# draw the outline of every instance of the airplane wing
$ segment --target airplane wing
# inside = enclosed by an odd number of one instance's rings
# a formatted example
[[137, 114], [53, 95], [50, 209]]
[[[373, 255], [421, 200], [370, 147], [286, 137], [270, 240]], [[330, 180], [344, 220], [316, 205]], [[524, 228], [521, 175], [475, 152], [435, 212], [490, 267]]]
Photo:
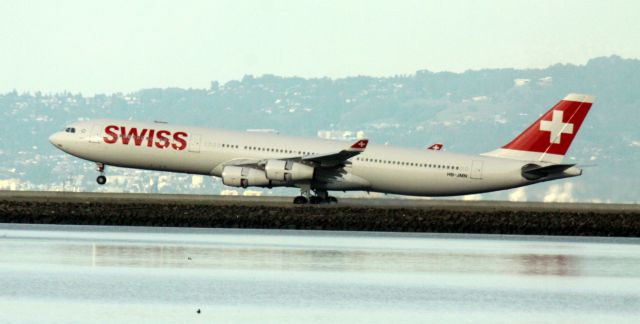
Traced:
[[[277, 160], [289, 160], [299, 162], [309, 162], [314, 164], [319, 167], [332, 167], [344, 163], [346, 160], [363, 152], [368, 144], [368, 139], [360, 139], [349, 147], [338, 152], [326, 153], [314, 155], [279, 158], [273, 158]], [[242, 158], [240, 159], [235, 159], [222, 163], [225, 165], [255, 167], [262, 168], [266, 163], [266, 159], [250, 159]]]
[[256, 166], [263, 160], [259, 159], [251, 159], [241, 158], [239, 159], [235, 159], [224, 162], [223, 165], [244, 166]]
[[368, 143], [368, 139], [361, 139], [349, 147], [338, 152], [322, 154], [306, 156], [302, 157], [300, 161], [307, 161], [316, 163], [319, 167], [332, 167], [338, 165], [342, 163], [348, 159], [361, 153], [365, 150]]

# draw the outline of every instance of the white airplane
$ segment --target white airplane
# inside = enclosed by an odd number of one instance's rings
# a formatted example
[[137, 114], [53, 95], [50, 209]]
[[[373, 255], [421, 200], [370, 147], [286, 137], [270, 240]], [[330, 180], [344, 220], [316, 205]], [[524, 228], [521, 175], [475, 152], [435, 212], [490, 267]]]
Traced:
[[301, 194], [293, 199], [294, 204], [337, 202], [336, 198], [328, 195], [328, 191], [365, 191], [417, 196], [453, 196], [487, 192], [529, 185], [546, 181], [582, 175], [582, 171], [573, 164], [562, 164], [562, 160], [594, 101], [595, 96], [580, 94], [569, 94], [512, 141], [500, 148], [480, 155], [466, 155], [434, 150], [389, 147], [382, 145], [367, 145], [369, 140], [363, 139], [351, 144], [339, 141], [291, 137], [274, 134], [223, 130], [173, 125], [160, 122], [146, 123], [118, 120], [99, 120], [74, 122], [61, 131], [50, 136], [49, 141], [64, 152], [95, 163], [100, 174], [97, 179], [98, 184], [106, 184], [105, 165], [132, 168], [177, 172], [220, 177], [225, 185], [239, 187], [272, 187], [283, 186], [300, 188]]

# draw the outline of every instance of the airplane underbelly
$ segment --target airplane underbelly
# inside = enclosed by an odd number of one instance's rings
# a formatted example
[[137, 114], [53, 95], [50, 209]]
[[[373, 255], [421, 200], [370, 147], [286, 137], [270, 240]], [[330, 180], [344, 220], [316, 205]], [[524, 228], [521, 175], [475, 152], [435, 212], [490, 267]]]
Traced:
[[427, 196], [439, 196], [462, 195], [489, 191], [498, 189], [514, 187], [518, 185], [519, 181], [519, 177], [506, 177], [489, 173], [485, 175], [480, 179], [476, 178], [472, 178], [470, 172], [465, 171], [441, 170], [426, 170], [398, 169], [368, 168], [364, 170], [356, 168], [358, 175], [370, 182], [370, 190], [377, 192], [385, 192], [404, 195]]
[[94, 161], [100, 162], [110, 165], [122, 167], [167, 171], [200, 174], [208, 174], [215, 166], [213, 159], [204, 152], [176, 151], [167, 149], [163, 150], [152, 148], [141, 147], [126, 145], [121, 145], [117, 146], [102, 146], [102, 149], [88, 151], [86, 155], [81, 157]]

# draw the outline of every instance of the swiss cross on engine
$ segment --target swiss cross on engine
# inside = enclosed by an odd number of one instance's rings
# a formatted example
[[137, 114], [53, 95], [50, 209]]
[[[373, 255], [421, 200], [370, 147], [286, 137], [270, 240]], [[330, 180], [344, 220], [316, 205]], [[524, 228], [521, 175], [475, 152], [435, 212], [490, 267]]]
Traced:
[[546, 131], [550, 132], [550, 144], [561, 144], [561, 134], [573, 134], [573, 123], [563, 123], [563, 116], [564, 112], [559, 110], [554, 110], [552, 116], [552, 121], [542, 120], [540, 123], [539, 131]]

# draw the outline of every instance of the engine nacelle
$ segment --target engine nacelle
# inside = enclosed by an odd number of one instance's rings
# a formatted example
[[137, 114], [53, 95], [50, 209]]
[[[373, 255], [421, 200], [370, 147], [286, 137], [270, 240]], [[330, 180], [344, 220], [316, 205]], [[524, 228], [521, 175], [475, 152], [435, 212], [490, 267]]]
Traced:
[[314, 172], [314, 167], [293, 161], [283, 160], [268, 160], [264, 167], [266, 176], [269, 180], [289, 182], [301, 180], [309, 180], [313, 178]]
[[272, 187], [272, 181], [267, 178], [264, 171], [248, 167], [230, 166], [225, 166], [221, 174], [223, 185], [246, 188], [250, 186], [267, 187]]

